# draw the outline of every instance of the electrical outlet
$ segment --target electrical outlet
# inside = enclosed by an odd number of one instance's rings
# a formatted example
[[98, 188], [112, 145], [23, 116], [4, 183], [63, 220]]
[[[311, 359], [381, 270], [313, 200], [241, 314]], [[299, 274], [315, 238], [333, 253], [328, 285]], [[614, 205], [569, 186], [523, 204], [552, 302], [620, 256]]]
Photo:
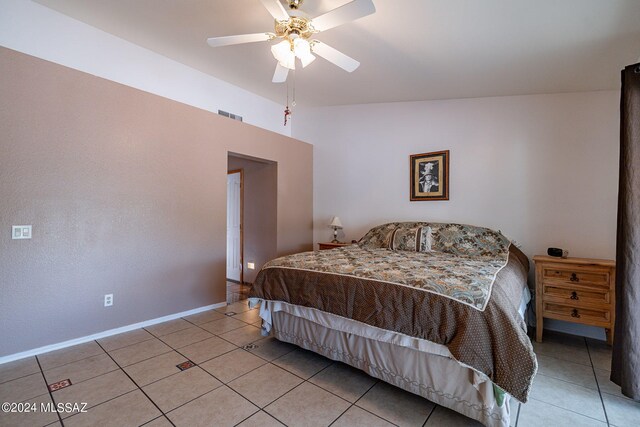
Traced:
[[247, 264], [247, 268], [250, 270], [254, 270], [255, 268], [255, 263], [253, 262], [248, 262]]
[[107, 307], [112, 306], [113, 304], [113, 294], [106, 294], [104, 297], [104, 306]]

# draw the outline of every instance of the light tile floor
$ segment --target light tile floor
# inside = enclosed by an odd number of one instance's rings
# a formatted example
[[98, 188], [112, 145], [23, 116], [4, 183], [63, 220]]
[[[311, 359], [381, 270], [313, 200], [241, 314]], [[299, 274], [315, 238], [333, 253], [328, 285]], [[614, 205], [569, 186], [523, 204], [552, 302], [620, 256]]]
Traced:
[[[360, 371], [299, 348], [259, 334], [257, 312], [249, 309], [245, 299], [222, 308], [6, 364], [0, 366], [0, 402], [29, 402], [35, 405], [86, 402], [86, 412], [56, 413], [52, 412], [0, 413], [0, 426], [271, 426], [392, 426], [478, 426], [478, 423], [428, 401], [370, 377]], [[611, 349], [602, 342], [546, 331], [543, 344], [534, 343], [540, 366], [528, 404], [514, 404], [513, 426], [640, 426], [640, 404], [621, 395], [618, 387], [608, 380]], [[69, 379], [72, 385], [50, 392], [47, 385]]]

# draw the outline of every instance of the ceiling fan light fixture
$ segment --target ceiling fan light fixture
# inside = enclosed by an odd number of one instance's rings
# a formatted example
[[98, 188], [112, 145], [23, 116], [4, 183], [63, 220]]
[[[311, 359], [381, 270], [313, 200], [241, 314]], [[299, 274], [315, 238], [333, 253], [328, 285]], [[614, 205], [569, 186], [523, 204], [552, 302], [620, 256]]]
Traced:
[[279, 60], [280, 65], [291, 70], [295, 70], [295, 58], [296, 58], [293, 52], [289, 51], [289, 55], [285, 58], [282, 59], [284, 60]]
[[271, 51], [275, 59], [282, 63], [286, 63], [293, 54], [291, 51], [291, 43], [287, 40], [283, 40], [276, 44], [271, 46]]
[[309, 52], [309, 53], [299, 58], [301, 61], [303, 69], [305, 67], [315, 60], [316, 58], [314, 55]]
[[302, 60], [303, 57], [308, 56], [311, 52], [311, 48], [310, 43], [306, 39], [298, 37], [293, 40], [293, 50], [295, 55]]
[[328, 45], [312, 38], [315, 34], [367, 16], [375, 12], [375, 7], [372, 0], [350, 0], [345, 4], [312, 19], [303, 14], [299, 16], [286, 10], [287, 3], [291, 10], [297, 10], [304, 0], [261, 0], [263, 5], [274, 19], [274, 32], [215, 37], [207, 38], [207, 43], [212, 47], [225, 46], [279, 39], [279, 42], [271, 46], [271, 52], [278, 63], [272, 81], [277, 84], [285, 81], [289, 70], [295, 70], [295, 63], [298, 58], [303, 68], [313, 62], [317, 55], [350, 73], [359, 67], [360, 63]]

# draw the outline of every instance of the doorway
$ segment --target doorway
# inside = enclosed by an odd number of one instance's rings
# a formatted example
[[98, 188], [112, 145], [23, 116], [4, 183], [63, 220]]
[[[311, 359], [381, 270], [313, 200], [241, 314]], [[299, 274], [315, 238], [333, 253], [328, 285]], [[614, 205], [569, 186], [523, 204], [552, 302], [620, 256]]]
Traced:
[[277, 256], [277, 163], [270, 160], [229, 152], [227, 168], [228, 173], [227, 194], [227, 302], [230, 303], [247, 298], [252, 284], [263, 265]]
[[226, 275], [228, 281], [235, 282], [239, 284], [243, 284], [243, 228], [242, 224], [243, 220], [243, 169], [229, 171], [227, 177], [227, 252]]

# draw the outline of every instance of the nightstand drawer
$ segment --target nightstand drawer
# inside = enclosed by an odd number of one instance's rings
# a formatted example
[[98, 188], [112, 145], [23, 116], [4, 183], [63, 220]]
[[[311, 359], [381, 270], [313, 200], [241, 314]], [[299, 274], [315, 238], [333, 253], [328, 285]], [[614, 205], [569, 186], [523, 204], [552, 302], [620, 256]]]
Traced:
[[582, 303], [593, 304], [610, 304], [610, 293], [608, 289], [593, 287], [575, 286], [577, 285], [560, 285], [544, 283], [543, 286], [543, 292], [545, 300], [550, 300], [552, 299], [558, 302], [569, 302], [578, 304]]
[[581, 284], [598, 285], [608, 289], [610, 281], [609, 272], [608, 270], [592, 270], [567, 268], [563, 266], [564, 268], [551, 265], [550, 267], [545, 265], [543, 269], [543, 280], [547, 281], [550, 280], [571, 284]]
[[607, 326], [611, 324], [610, 310], [606, 309], [586, 308], [560, 304], [545, 301], [543, 304], [543, 313], [544, 317], [552, 318], [569, 321], [582, 323], [586, 321], [593, 325], [599, 325]]

